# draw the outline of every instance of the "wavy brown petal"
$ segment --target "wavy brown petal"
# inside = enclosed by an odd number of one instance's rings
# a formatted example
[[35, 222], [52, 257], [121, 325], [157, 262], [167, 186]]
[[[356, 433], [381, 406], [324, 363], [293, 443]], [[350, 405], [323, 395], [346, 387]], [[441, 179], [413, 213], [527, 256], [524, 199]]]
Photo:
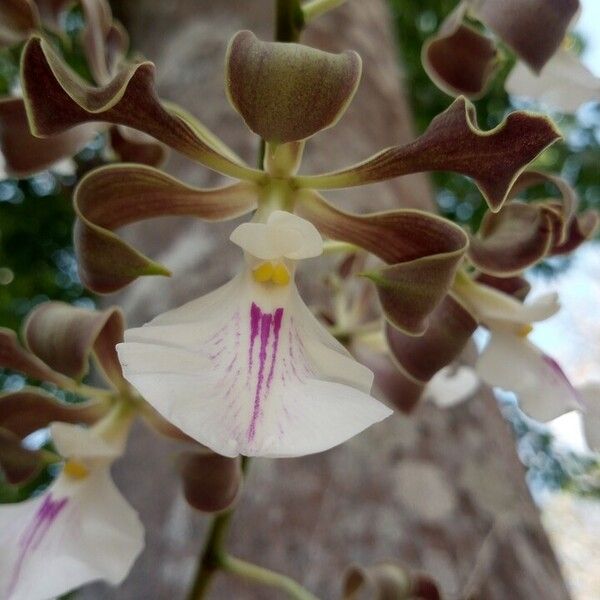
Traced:
[[361, 59], [355, 52], [349, 51], [339, 54], [333, 54], [298, 44], [259, 41], [251, 31], [241, 31], [233, 37], [228, 48], [226, 64], [226, 87], [229, 99], [251, 130], [270, 142], [276, 144], [302, 140], [336, 123], [344, 112], [356, 91], [361, 76]]
[[189, 186], [158, 170], [143, 165], [125, 164], [102, 167], [87, 175], [80, 183], [75, 192], [74, 203], [77, 216], [74, 233], [74, 242], [79, 261], [80, 276], [85, 286], [98, 293], [106, 293], [116, 291], [142, 275], [158, 274], [169, 275], [168, 270], [144, 256], [123, 241], [113, 233], [114, 229], [142, 220], [161, 216], [184, 215], [214, 221], [230, 219], [243, 215], [256, 207], [258, 194], [256, 184], [244, 182], [216, 189], [201, 189]]
[[388, 352], [378, 351], [359, 337], [352, 340], [350, 350], [358, 361], [368, 367], [374, 373], [375, 394], [381, 393], [381, 398], [403, 413], [408, 414], [416, 407], [425, 389], [426, 383], [413, 378], [395, 363]]
[[53, 369], [79, 381], [88, 373], [90, 356], [93, 354], [107, 379], [117, 387], [124, 385], [121, 368], [115, 348], [116, 344], [123, 340], [124, 318], [119, 308], [112, 308], [102, 311], [88, 310], [60, 302], [47, 302], [35, 308], [30, 314], [24, 326], [24, 340], [29, 350]]
[[30, 132], [23, 98], [5, 98], [0, 100], [0, 148], [5, 161], [5, 170], [8, 175], [17, 178], [24, 178], [49, 168], [60, 161], [73, 156], [85, 146], [96, 134], [97, 127], [93, 124], [86, 124], [47, 138], [36, 138]]
[[[542, 203], [529, 204], [514, 201], [506, 204], [499, 213], [486, 213], [477, 234], [471, 237], [467, 255], [472, 264], [482, 272], [497, 276], [512, 276], [517, 275], [527, 268], [535, 264], [546, 256], [552, 247], [555, 231], [553, 217], [555, 213], [548, 211]], [[559, 229], [561, 224], [557, 216]]]
[[551, 255], [562, 255], [570, 253], [578, 247], [584, 242], [592, 238], [598, 230], [600, 223], [600, 216], [595, 209], [590, 209], [580, 214], [573, 217], [569, 223], [565, 239], [562, 244], [556, 245], [552, 250]]
[[79, 403], [67, 403], [37, 389], [31, 388], [25, 388], [17, 392], [0, 395], [0, 428], [9, 431], [21, 439], [36, 431], [44, 428], [54, 421], [65, 422], [75, 424], [93, 424], [106, 413], [106, 405], [93, 400]]
[[568, 27], [580, 6], [579, 0], [483, 0], [476, 8], [475, 13], [478, 19], [501, 38], [525, 62], [538, 73], [560, 46], [566, 34]]
[[496, 46], [492, 40], [472, 27], [462, 22], [464, 9], [460, 7], [446, 19], [439, 32], [424, 44], [422, 52], [422, 62], [425, 70], [434, 83], [445, 92], [453, 96], [464, 95], [470, 98], [477, 98], [483, 95], [499, 64]]
[[109, 129], [110, 143], [111, 148], [122, 162], [135, 163], [156, 167], [162, 165], [166, 159], [167, 155], [167, 149], [164, 145], [157, 142], [151, 137], [132, 129], [121, 126], [114, 126]]
[[39, 358], [25, 349], [21, 346], [14, 331], [0, 327], [0, 367], [17, 372], [37, 380], [50, 382], [60, 387], [64, 386], [69, 381], [62, 375], [54, 371], [49, 367]]
[[188, 157], [224, 174], [241, 179], [262, 179], [263, 173], [247, 167], [233, 158], [231, 152], [224, 152], [221, 144], [216, 144], [214, 136], [197, 124], [189, 121], [184, 111], [175, 109], [172, 105], [163, 105], [157, 96], [154, 85], [154, 64], [147, 62], [126, 65], [105, 86], [91, 87], [66, 65], [51, 46], [40, 38], [34, 37], [28, 42], [23, 51], [21, 67], [21, 78], [31, 130], [34, 135], [44, 137], [60, 133], [82, 123], [98, 121], [131, 127], [151, 136]]
[[523, 111], [512, 112], [495, 128], [489, 131], [478, 129], [474, 105], [461, 96], [445, 111], [433, 119], [425, 133], [408, 145], [389, 148], [355, 166], [323, 175], [301, 176], [295, 178], [295, 183], [300, 187], [327, 189], [356, 186], [423, 171], [452, 171], [471, 177], [475, 181], [492, 211], [499, 210], [521, 172], [546, 148], [561, 137], [555, 126], [548, 118]]
[[461, 353], [477, 327], [478, 323], [468, 310], [449, 293], [430, 316], [429, 326], [421, 337], [408, 336], [388, 323], [385, 328], [385, 334], [391, 354], [403, 372], [416, 380], [426, 383], [441, 369], [454, 361]]
[[296, 204], [296, 211], [311, 222], [327, 237], [359, 246], [377, 256], [389, 265], [379, 270], [363, 274], [376, 284], [382, 306], [389, 321], [410, 335], [421, 335], [427, 327], [427, 317], [444, 297], [453, 280], [455, 272], [467, 248], [468, 238], [461, 228], [442, 218], [423, 212], [408, 209], [364, 215], [354, 215], [334, 208], [315, 192], [304, 191], [299, 194]]

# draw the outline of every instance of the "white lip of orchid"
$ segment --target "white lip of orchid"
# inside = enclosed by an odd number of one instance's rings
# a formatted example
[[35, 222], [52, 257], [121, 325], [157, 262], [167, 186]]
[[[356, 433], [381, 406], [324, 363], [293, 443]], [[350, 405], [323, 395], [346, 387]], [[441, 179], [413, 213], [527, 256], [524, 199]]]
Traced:
[[287, 267], [294, 269], [295, 261], [321, 255], [323, 242], [316, 228], [304, 219], [283, 211], [274, 211], [265, 223], [247, 223], [239, 226], [230, 238], [245, 251], [248, 267], [229, 283], [208, 295], [161, 315], [143, 327], [126, 331], [125, 342], [117, 347], [125, 378], [166, 418], [199, 442], [226, 456], [296, 456], [325, 450], [342, 442], [389, 415], [391, 411], [369, 395], [373, 375], [365, 366], [358, 364], [315, 318], [301, 299]]

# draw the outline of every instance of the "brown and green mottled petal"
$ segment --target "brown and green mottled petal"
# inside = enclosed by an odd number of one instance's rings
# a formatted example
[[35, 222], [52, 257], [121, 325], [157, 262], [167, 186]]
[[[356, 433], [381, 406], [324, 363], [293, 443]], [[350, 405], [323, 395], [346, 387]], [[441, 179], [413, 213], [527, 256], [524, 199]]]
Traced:
[[23, 484], [32, 479], [39, 474], [44, 465], [43, 457], [40, 451], [30, 450], [21, 445], [21, 439], [9, 431], [0, 428], [0, 475], [3, 475], [8, 483], [12, 485]]
[[167, 147], [157, 142], [151, 137], [130, 128], [119, 126], [114, 126], [109, 129], [110, 141], [110, 146], [122, 162], [133, 162], [156, 167], [162, 165], [166, 159], [167, 155]]
[[449, 95], [456, 96], [463, 94], [470, 98], [477, 98], [483, 95], [499, 64], [498, 55], [495, 42], [462, 21], [466, 5], [462, 4], [448, 16], [437, 34], [425, 42], [422, 52], [422, 63], [428, 75], [437, 86]]
[[363, 162], [351, 167], [323, 175], [299, 176], [294, 179], [296, 186], [317, 189], [329, 189], [356, 186], [423, 171], [452, 171], [471, 177], [478, 186], [492, 211], [500, 209], [517, 178], [530, 163], [546, 148], [561, 137], [558, 131], [550, 119], [523, 111], [511, 112], [497, 128], [485, 132], [477, 127], [475, 108], [468, 100], [461, 96], [445, 111], [433, 119], [425, 133], [408, 145], [389, 148]]
[[474, 4], [474, 15], [506, 43], [525, 62], [538, 73], [560, 46], [566, 34], [568, 27], [579, 8], [579, 0], [484, 0]]
[[461, 228], [442, 218], [416, 210], [408, 209], [364, 215], [354, 215], [334, 208], [315, 192], [305, 190], [297, 194], [295, 209], [299, 214], [313, 223], [327, 237], [359, 246], [377, 256], [390, 265], [380, 270], [364, 273], [376, 286], [387, 318], [397, 327], [412, 335], [421, 335], [427, 327], [427, 316], [443, 298], [451, 285], [455, 272], [465, 253], [468, 243], [468, 237]]
[[571, 252], [584, 242], [592, 238], [598, 230], [600, 223], [600, 215], [595, 209], [590, 209], [580, 214], [573, 217], [569, 223], [569, 225], [565, 240], [553, 248], [551, 254], [554, 255], [563, 255]]
[[385, 328], [385, 333], [391, 354], [403, 371], [416, 380], [427, 383], [439, 370], [456, 360], [463, 350], [477, 327], [478, 323], [468, 310], [458, 301], [452, 295], [448, 294], [431, 315], [429, 325], [424, 334], [419, 337], [409, 336], [403, 333], [388, 323]]
[[40, 16], [36, 4], [31, 0], [2, 0], [0, 3], [0, 47], [5, 46], [10, 46], [18, 43], [27, 38], [30, 33], [40, 28]]
[[76, 424], [93, 424], [107, 412], [107, 404], [93, 400], [75, 404], [63, 402], [51, 395], [34, 388], [25, 388], [19, 391], [0, 395], [0, 429], [8, 430], [20, 438], [24, 438], [33, 432], [44, 428], [54, 421], [58, 421]]
[[124, 382], [115, 347], [123, 339], [124, 319], [119, 308], [111, 308], [104, 311], [89, 310], [77, 307], [61, 302], [47, 302], [35, 308], [28, 317], [24, 326], [24, 339], [28, 349], [55, 370], [79, 381], [88, 373], [90, 356], [93, 354], [108, 380], [118, 388], [123, 386]]
[[21, 346], [14, 331], [0, 327], [0, 368], [8, 369], [22, 374], [37, 380], [49, 382], [53, 383], [59, 387], [63, 387], [70, 382], [66, 377], [54, 371], [35, 355], [29, 352]]
[[551, 215], [552, 213], [545, 209], [543, 204], [530, 204], [514, 201], [504, 206], [499, 213], [487, 212], [476, 235], [471, 237], [468, 253], [468, 257], [472, 264], [481, 271], [494, 276], [512, 276], [520, 273], [546, 256], [550, 250], [553, 242], [555, 229]]
[[66, 65], [50, 45], [38, 37], [34, 37], [26, 45], [23, 52], [21, 66], [21, 78], [30, 126], [34, 136], [45, 137], [60, 133], [82, 123], [98, 121], [127, 126], [145, 133], [210, 168], [235, 178], [261, 181], [265, 175], [259, 171], [251, 169], [222, 152], [213, 142], [214, 136], [202, 135], [201, 129], [190, 124], [178, 113], [162, 104], [156, 94], [154, 86], [154, 64], [146, 62], [127, 65], [106, 85], [99, 87], [90, 86]]
[[152, 167], [133, 164], [124, 164], [102, 167], [88, 174], [80, 183], [75, 192], [74, 203], [77, 216], [74, 233], [74, 240], [82, 282], [90, 289], [98, 293], [108, 293], [118, 290], [142, 275], [168, 275], [169, 271], [132, 248], [113, 233], [114, 229], [142, 220], [161, 216], [176, 215], [191, 216], [211, 221], [231, 219], [242, 215], [257, 207], [258, 187], [249, 181], [220, 188], [210, 189], [201, 189], [189, 186]]
[[226, 66], [226, 87], [229, 99], [251, 130], [268, 141], [276, 144], [303, 140], [336, 123], [344, 112], [356, 91], [361, 76], [361, 59], [355, 52], [349, 51], [339, 54], [333, 54], [308, 47], [304, 45], [261, 41], [250, 31], [241, 31], [234, 36], [229, 45]]
[[394, 363], [387, 349], [374, 348], [364, 338], [358, 337], [352, 340], [350, 350], [357, 360], [369, 368], [374, 373], [375, 396], [385, 401], [403, 413], [408, 414], [414, 410], [425, 390], [426, 382], [420, 381], [412, 377], [400, 367]]
[[476, 281], [493, 288], [504, 293], [512, 296], [519, 300], [524, 301], [529, 293], [531, 286], [527, 280], [521, 276], [517, 275], [508, 277], [498, 277], [480, 272], [475, 278]]
[[541, 171], [527, 170], [519, 176], [511, 190], [511, 197], [515, 197], [522, 191], [535, 186], [551, 184], [560, 194], [560, 198], [557, 202], [559, 220], [557, 223], [555, 219], [554, 225], [558, 227], [557, 236], [557, 243], [563, 243], [566, 239], [570, 222], [576, 212], [578, 204], [578, 198], [575, 190], [565, 179], [555, 174]]
[[242, 474], [240, 457], [231, 458], [218, 455], [208, 451], [199, 451], [197, 452], [183, 452], [179, 458], [179, 463], [185, 497], [190, 506], [200, 511], [207, 512], [217, 512], [229, 508], [235, 501], [241, 488]]
[[0, 149], [5, 161], [5, 170], [8, 175], [17, 178], [25, 178], [51, 167], [59, 161], [73, 156], [85, 146], [96, 134], [97, 126], [93, 124], [86, 124], [47, 138], [36, 138], [30, 132], [23, 98], [5, 98], [0, 100]]

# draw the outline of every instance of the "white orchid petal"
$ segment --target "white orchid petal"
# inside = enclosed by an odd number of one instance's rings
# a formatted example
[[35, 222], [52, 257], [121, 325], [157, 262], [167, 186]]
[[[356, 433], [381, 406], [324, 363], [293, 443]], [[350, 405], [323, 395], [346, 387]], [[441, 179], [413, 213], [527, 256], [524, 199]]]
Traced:
[[546, 294], [526, 303], [521, 302], [506, 294], [484, 285], [469, 285], [461, 288], [461, 297], [480, 321], [490, 328], [514, 325], [524, 325], [548, 319], [560, 310], [557, 293], [553, 292]]
[[437, 372], [427, 385], [424, 392], [424, 397], [432, 401], [440, 408], [449, 408], [457, 405], [472, 397], [479, 387], [479, 380], [473, 368], [466, 366], [457, 366], [459, 367], [448, 366]]
[[486, 383], [512, 391], [517, 395], [520, 408], [534, 419], [545, 422], [581, 406], [578, 392], [571, 384], [557, 363], [525, 338], [503, 332], [492, 332], [490, 341], [476, 364], [476, 371]]
[[582, 386], [578, 389], [583, 399], [585, 409], [583, 415], [583, 422], [585, 438], [588, 445], [594, 452], [600, 452], [600, 382], [591, 382]]
[[[342, 442], [390, 414], [390, 410], [367, 394], [372, 382], [372, 373], [351, 358], [348, 352], [320, 325], [301, 300], [294, 284], [266, 287], [253, 281], [250, 273], [244, 273], [227, 285], [228, 293], [214, 293], [220, 302], [195, 301], [143, 327], [126, 332], [125, 342], [117, 347], [126, 379], [166, 418], [192, 437], [223, 455], [295, 456], [324, 450]], [[197, 308], [196, 322], [190, 317]]]
[[518, 62], [507, 78], [505, 87], [507, 92], [512, 95], [529, 98], [566, 113], [574, 113], [584, 102], [600, 100], [600, 79], [587, 69], [576, 54], [565, 49], [560, 49], [545, 66], [539, 75], [531, 71], [524, 63]]
[[88, 476], [80, 480], [74, 480], [62, 474], [42, 496], [19, 504], [0, 506], [0, 544], [3, 549], [0, 555], [0, 597], [7, 600], [49, 600], [89, 582], [102, 579], [117, 586], [125, 578], [144, 545], [143, 527], [136, 514], [114, 486], [107, 467], [93, 469]]

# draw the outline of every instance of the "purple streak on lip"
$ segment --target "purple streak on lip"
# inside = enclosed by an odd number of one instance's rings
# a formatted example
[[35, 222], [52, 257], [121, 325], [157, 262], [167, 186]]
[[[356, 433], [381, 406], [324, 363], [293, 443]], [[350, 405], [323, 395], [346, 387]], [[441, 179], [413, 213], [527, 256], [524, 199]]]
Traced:
[[274, 338], [271, 361], [269, 372], [267, 380], [267, 393], [269, 390], [273, 379], [274, 373], [275, 364], [279, 343], [279, 338], [283, 315], [283, 308], [278, 308], [275, 312], [273, 318], [273, 326]]
[[[261, 412], [262, 404], [270, 390], [275, 370], [275, 365], [283, 316], [284, 308], [277, 308], [273, 314], [264, 312], [253, 302], [250, 313], [251, 325], [250, 356], [250, 369], [252, 365], [252, 356], [254, 348], [254, 340], [260, 335], [259, 358], [253, 409], [250, 423], [247, 434], [247, 438], [249, 442], [255, 438], [257, 425]], [[273, 339], [270, 358], [269, 370], [265, 380], [265, 373], [267, 366], [270, 337], [273, 332]]]
[[251, 373], [253, 366], [253, 353], [255, 342], [259, 332], [259, 324], [261, 319], [262, 313], [261, 309], [253, 302], [251, 306], [250, 313], [250, 330], [251, 334], [249, 350], [249, 359], [248, 372]]
[[32, 521], [24, 532], [19, 540], [19, 554], [12, 573], [8, 593], [10, 596], [14, 590], [18, 581], [25, 559], [29, 553], [35, 551], [43, 539], [50, 527], [68, 502], [68, 498], [63, 498], [57, 501], [52, 500], [52, 494], [48, 493], [44, 500], [38, 509]]
[[255, 395], [253, 412], [250, 425], [248, 432], [248, 440], [251, 441], [254, 439], [258, 417], [260, 413], [261, 395], [263, 385], [264, 373], [267, 356], [267, 348], [270, 336], [271, 324], [273, 319], [271, 313], [263, 313], [257, 308], [261, 312], [260, 327], [260, 336], [259, 367]]

